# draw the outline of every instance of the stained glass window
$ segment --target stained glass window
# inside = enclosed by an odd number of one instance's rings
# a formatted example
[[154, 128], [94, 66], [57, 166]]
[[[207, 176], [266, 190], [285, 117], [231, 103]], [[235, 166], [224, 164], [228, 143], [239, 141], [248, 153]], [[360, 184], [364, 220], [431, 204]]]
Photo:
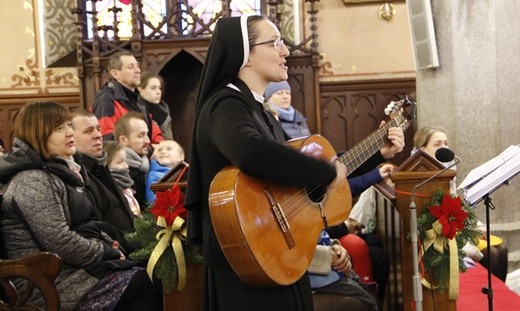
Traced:
[[[169, 22], [164, 19], [169, 15], [167, 11], [176, 11], [181, 13], [179, 18], [173, 24], [178, 23], [179, 35], [185, 35], [195, 32], [198, 24], [194, 20], [194, 15], [205, 24], [209, 24], [212, 19], [222, 10], [222, 0], [177, 0], [173, 1], [161, 0], [142, 0], [142, 12], [146, 21], [156, 28], [163, 23], [160, 30], [166, 34]], [[97, 1], [86, 1], [86, 12], [92, 12], [94, 9], [97, 13], [97, 21], [93, 21], [91, 13], [87, 13], [87, 20], [88, 38], [92, 38], [93, 34], [92, 27], [94, 22], [97, 25], [100, 37], [114, 38], [114, 22], [117, 21], [118, 36], [122, 39], [129, 39], [132, 35], [132, 25], [131, 4], [126, 4], [130, 0], [99, 0]], [[231, 16], [238, 16], [242, 15], [261, 14], [261, 0], [234, 0], [230, 1]], [[143, 23], [142, 27], [144, 36], [148, 36], [154, 30], [149, 26]], [[167, 2], [172, 3], [178, 8], [167, 8]]]

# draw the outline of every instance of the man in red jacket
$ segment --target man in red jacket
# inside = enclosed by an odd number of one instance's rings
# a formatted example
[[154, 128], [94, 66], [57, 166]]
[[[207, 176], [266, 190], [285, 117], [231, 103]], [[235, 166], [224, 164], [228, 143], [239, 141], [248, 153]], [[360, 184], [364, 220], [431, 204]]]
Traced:
[[138, 92], [136, 88], [140, 85], [141, 75], [139, 64], [134, 56], [128, 51], [122, 51], [114, 54], [109, 58], [108, 71], [111, 76], [111, 80], [105, 84], [101, 90], [96, 95], [92, 109], [99, 121], [104, 140], [114, 140], [114, 125], [119, 118], [130, 111], [135, 111], [142, 114], [149, 129], [151, 129], [148, 135], [152, 144], [156, 144], [163, 140], [163, 135], [158, 125], [152, 119], [146, 107], [138, 103]]

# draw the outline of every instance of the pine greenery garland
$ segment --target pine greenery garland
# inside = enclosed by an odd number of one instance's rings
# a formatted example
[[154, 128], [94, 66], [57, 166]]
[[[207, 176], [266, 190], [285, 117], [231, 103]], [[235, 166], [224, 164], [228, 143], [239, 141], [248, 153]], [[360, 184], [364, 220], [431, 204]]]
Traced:
[[[141, 248], [131, 253], [129, 257], [134, 260], [138, 260], [147, 262], [155, 247], [159, 243], [155, 236], [162, 228], [156, 225], [155, 216], [150, 211], [150, 206], [142, 214], [142, 218], [136, 218], [134, 221], [134, 232], [130, 233], [125, 236], [130, 242], [139, 243]], [[161, 282], [164, 290], [169, 293], [174, 289], [177, 283], [178, 275], [176, 259], [174, 255], [173, 249], [170, 245], [163, 253], [155, 266], [153, 273], [154, 278]], [[198, 246], [189, 245], [184, 241], [182, 241], [186, 263], [189, 264], [203, 264], [203, 257]]]

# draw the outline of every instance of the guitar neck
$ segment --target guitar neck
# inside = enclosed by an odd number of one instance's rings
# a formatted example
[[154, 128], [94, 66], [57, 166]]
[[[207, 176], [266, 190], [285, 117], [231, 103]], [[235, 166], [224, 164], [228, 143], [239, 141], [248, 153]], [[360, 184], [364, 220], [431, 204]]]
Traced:
[[346, 152], [340, 157], [336, 160], [346, 165], [348, 174], [352, 173], [355, 170], [360, 166], [381, 148], [387, 143], [388, 139], [388, 128], [393, 127], [400, 126], [395, 119], [392, 119], [383, 126], [384, 127], [379, 128], [355, 146]]

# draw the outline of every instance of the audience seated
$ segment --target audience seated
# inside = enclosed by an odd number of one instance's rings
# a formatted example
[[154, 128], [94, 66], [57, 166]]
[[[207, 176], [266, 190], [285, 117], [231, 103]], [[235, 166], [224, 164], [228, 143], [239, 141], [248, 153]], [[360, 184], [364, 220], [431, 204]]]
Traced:
[[117, 185], [107, 165], [107, 153], [103, 151], [103, 139], [100, 130], [100, 125], [95, 115], [83, 109], [73, 110], [72, 119], [72, 125], [75, 135], [76, 146], [77, 152], [75, 157], [81, 161], [85, 168], [89, 177], [88, 182], [89, 190], [95, 201], [95, 205], [101, 214], [101, 219], [110, 223], [125, 233], [132, 232], [134, 216], [123, 194]]
[[107, 154], [107, 164], [111, 174], [112, 174], [118, 186], [121, 190], [134, 216], [141, 218], [142, 214], [141, 209], [137, 200], [134, 195], [135, 191], [131, 186], [135, 183], [130, 176], [130, 172], [129, 167], [126, 161], [126, 154], [124, 146], [118, 142], [112, 141], [108, 141], [103, 144], [104, 149]]
[[129, 166], [130, 176], [134, 182], [132, 187], [135, 191], [135, 196], [142, 210], [146, 209], [147, 205], [146, 198], [146, 176], [149, 170], [148, 148], [150, 147], [150, 141], [147, 135], [148, 131], [147, 125], [141, 114], [136, 112], [129, 112], [116, 121], [114, 132], [116, 140], [125, 147], [126, 157], [126, 162]]
[[138, 101], [138, 94], [135, 89], [141, 84], [141, 72], [139, 64], [133, 54], [128, 51], [122, 51], [114, 54], [109, 58], [108, 71], [111, 78], [96, 95], [92, 108], [94, 113], [99, 120], [102, 134], [105, 140], [117, 140], [114, 136], [114, 127], [118, 119], [128, 112], [137, 112], [143, 114], [143, 119], [150, 130], [147, 134], [150, 141], [155, 144], [160, 142], [163, 138], [161, 130], [155, 121], [153, 121], [149, 112], [144, 104]]
[[[25, 105], [15, 117], [13, 151], [5, 157], [0, 158], [0, 183], [4, 185], [5, 191], [2, 200], [0, 227], [7, 257], [13, 259], [44, 251], [56, 253], [62, 259], [63, 265], [55, 283], [60, 300], [61, 310], [91, 310], [96, 309], [117, 310], [162, 310], [162, 289], [151, 282], [144, 269], [126, 259], [116, 240], [103, 230], [104, 226], [96, 218], [95, 203], [86, 191], [85, 181], [88, 177], [83, 167], [74, 160], [76, 149], [70, 114], [63, 106], [52, 102], [37, 102]], [[41, 302], [42, 296], [38, 292], [30, 299], [37, 303]]]
[[359, 300], [370, 310], [375, 311], [379, 311], [379, 301], [362, 287], [360, 278], [352, 269], [352, 263], [349, 255], [345, 248], [336, 240], [331, 240], [326, 230], [324, 230], [318, 243], [315, 255], [309, 269], [309, 275], [311, 287], [315, 292], [333, 294], [355, 298]]
[[141, 75], [141, 82], [138, 88], [139, 93], [138, 104], [140, 107], [145, 106], [153, 119], [159, 126], [165, 139], [173, 139], [171, 124], [172, 119], [170, 115], [170, 110], [168, 105], [165, 101], [161, 99], [164, 82], [160, 75], [147, 72], [143, 72]]
[[[328, 232], [333, 238], [337, 238], [347, 250], [353, 259], [354, 270], [360, 276], [360, 280], [367, 289], [377, 294], [380, 301], [384, 300], [389, 275], [390, 261], [382, 243], [374, 233], [368, 233], [364, 234], [360, 231], [366, 226], [349, 217], [343, 224], [329, 228]], [[373, 184], [380, 182], [392, 172], [393, 165], [385, 164], [375, 171], [356, 177], [348, 179], [351, 191], [353, 197], [358, 196], [360, 192], [365, 190]], [[364, 178], [366, 175], [370, 176], [370, 174], [376, 175], [377, 172], [378, 179]], [[366, 182], [370, 180], [373, 182]]]
[[[365, 241], [356, 235], [344, 236], [350, 233], [346, 223], [340, 226], [329, 228], [328, 233], [331, 237], [342, 240], [344, 249], [351, 250], [349, 254], [352, 259], [355, 271], [360, 270], [364, 275], [360, 278], [356, 275], [359, 282], [375, 291], [377, 290], [372, 281], [372, 270], [376, 270], [376, 280], [380, 285], [377, 293], [381, 301], [383, 300], [389, 271], [389, 259], [382, 246], [375, 237], [366, 236], [371, 245], [367, 246]], [[286, 80], [281, 82], [272, 82], [267, 85], [264, 95], [267, 101], [265, 109], [271, 111], [280, 121], [285, 132], [292, 138], [297, 138], [310, 135], [305, 117], [291, 105], [291, 89]], [[404, 138], [401, 128], [392, 128], [388, 135], [392, 140], [399, 139], [395, 143], [393, 141], [372, 157], [357, 170], [349, 176], [349, 180], [352, 196], [356, 196], [371, 185], [380, 182], [391, 173], [393, 166], [384, 164], [380, 169], [376, 166], [387, 158], [391, 158], [396, 153], [401, 151], [404, 146]], [[344, 288], [337, 290], [349, 296], [349, 292]], [[377, 265], [371, 264], [371, 256], [378, 256], [373, 260]], [[360, 248], [359, 245], [366, 245]]]
[[267, 85], [264, 95], [271, 105], [281, 124], [284, 130], [290, 137], [295, 138], [307, 136], [311, 135], [310, 131], [307, 124], [306, 118], [296, 109], [292, 105], [291, 87], [287, 81], [280, 82], [272, 82]]

